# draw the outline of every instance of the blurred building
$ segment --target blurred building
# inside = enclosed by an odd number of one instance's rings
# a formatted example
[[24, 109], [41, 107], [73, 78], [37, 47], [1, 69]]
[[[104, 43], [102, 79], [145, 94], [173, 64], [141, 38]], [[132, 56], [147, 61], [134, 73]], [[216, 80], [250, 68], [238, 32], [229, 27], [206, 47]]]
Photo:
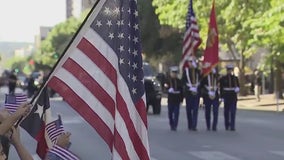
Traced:
[[29, 45], [27, 46], [19, 49], [15, 49], [14, 54], [15, 57], [23, 57], [30, 56], [32, 53], [34, 48], [33, 45]]
[[97, 0], [82, 0], [82, 10], [80, 11], [84, 11], [84, 10], [92, 8], [94, 4], [95, 4]]
[[39, 35], [36, 35], [35, 38], [35, 48], [37, 49], [39, 48], [42, 41], [46, 39], [49, 33], [49, 31], [50, 33], [53, 27], [47, 26], [40, 26], [39, 31]]
[[82, 9], [82, 0], [66, 0], [66, 17], [67, 19], [71, 17], [79, 17], [81, 13]]

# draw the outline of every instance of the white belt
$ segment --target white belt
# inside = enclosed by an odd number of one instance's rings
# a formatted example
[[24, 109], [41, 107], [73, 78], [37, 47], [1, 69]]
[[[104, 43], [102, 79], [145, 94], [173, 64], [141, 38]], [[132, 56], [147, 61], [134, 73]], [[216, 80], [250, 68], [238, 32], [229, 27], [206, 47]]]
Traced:
[[224, 88], [225, 91], [234, 91], [236, 89], [234, 88]]

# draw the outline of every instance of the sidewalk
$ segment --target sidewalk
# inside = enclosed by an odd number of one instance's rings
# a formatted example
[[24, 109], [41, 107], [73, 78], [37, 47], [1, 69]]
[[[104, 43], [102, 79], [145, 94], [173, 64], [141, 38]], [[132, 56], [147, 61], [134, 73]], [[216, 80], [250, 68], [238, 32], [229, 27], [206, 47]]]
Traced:
[[[284, 110], [284, 100], [282, 99], [277, 102], [274, 94], [264, 94], [266, 95], [261, 95], [261, 101], [259, 102], [258, 103], [254, 95], [250, 95], [242, 97], [243, 96], [239, 96], [238, 99], [237, 105], [238, 109], [250, 110], [267, 111], [275, 111], [283, 112]], [[161, 103], [163, 105], [167, 105], [167, 98], [163, 97]], [[185, 105], [185, 101], [184, 99], [182, 106], [184, 107]], [[220, 107], [223, 107], [223, 103], [222, 103]], [[201, 98], [201, 102], [202, 104], [202, 100]], [[278, 103], [278, 108], [277, 106]]]
[[275, 94], [265, 94], [260, 96], [261, 97], [261, 101], [259, 103], [256, 99], [254, 95], [251, 95], [243, 97], [239, 96], [238, 99], [238, 109], [256, 110], [267, 111], [277, 111], [281, 112], [284, 111], [284, 100], [279, 98], [278, 103], [275, 97]]

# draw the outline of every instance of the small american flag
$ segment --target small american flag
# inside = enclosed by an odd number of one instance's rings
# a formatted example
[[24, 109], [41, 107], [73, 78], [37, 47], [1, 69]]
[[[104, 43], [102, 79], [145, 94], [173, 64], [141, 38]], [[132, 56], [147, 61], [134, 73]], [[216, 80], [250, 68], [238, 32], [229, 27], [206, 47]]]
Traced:
[[201, 43], [201, 39], [199, 34], [199, 30], [196, 19], [195, 14], [193, 10], [193, 7], [192, 0], [190, 0], [190, 3], [188, 8], [188, 12], [186, 20], [186, 30], [184, 35], [183, 44], [183, 52], [182, 59], [180, 65], [180, 66], [185, 67], [187, 58], [191, 56], [195, 56], [194, 53], [197, 49]]
[[57, 145], [54, 145], [53, 148], [52, 148], [48, 151], [56, 155], [62, 159], [63, 160], [79, 160], [79, 158], [74, 154], [68, 150], [65, 150], [67, 149], [61, 147]]
[[58, 119], [55, 120], [47, 124], [46, 125], [46, 131], [49, 137], [53, 144], [55, 144], [58, 136], [64, 132], [63, 124], [62, 123], [61, 117], [62, 116], [58, 115]]
[[4, 107], [11, 113], [12, 113], [16, 112], [17, 108], [23, 103], [26, 103], [27, 101], [27, 95], [20, 93], [17, 93], [13, 94], [6, 94], [5, 97], [5, 102]]

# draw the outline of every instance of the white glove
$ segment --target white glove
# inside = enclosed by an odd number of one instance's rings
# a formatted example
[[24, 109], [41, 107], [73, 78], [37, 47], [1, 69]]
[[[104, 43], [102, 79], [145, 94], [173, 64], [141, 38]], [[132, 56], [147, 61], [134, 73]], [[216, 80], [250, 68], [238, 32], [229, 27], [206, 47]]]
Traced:
[[197, 68], [197, 65], [195, 61], [192, 61], [192, 66], [195, 68]]
[[239, 87], [236, 87], [234, 91], [237, 93], [240, 91]]
[[169, 93], [173, 93], [174, 91], [174, 89], [173, 88], [169, 88], [168, 91]]
[[215, 96], [215, 92], [214, 91], [210, 91], [208, 92], [209, 96]]
[[190, 87], [190, 89], [189, 90], [193, 92], [197, 92], [197, 88], [195, 87]]

